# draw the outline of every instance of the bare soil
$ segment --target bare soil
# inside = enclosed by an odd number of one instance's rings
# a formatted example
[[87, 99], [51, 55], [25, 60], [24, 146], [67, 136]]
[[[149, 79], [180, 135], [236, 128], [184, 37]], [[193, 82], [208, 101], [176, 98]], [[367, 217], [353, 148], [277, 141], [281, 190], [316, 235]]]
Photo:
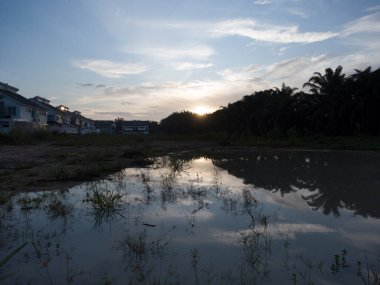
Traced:
[[94, 145], [66, 146], [58, 145], [54, 142], [31, 145], [0, 145], [0, 192], [5, 192], [12, 193], [24, 191], [61, 190], [74, 186], [83, 182], [101, 178], [121, 170], [127, 167], [137, 166], [142, 167], [148, 163], [147, 158], [151, 156], [162, 155], [174, 152], [187, 151], [207, 151], [215, 147], [215, 144], [204, 142], [174, 142], [166, 141], [164, 142], [136, 143], [127, 145], [95, 146]]

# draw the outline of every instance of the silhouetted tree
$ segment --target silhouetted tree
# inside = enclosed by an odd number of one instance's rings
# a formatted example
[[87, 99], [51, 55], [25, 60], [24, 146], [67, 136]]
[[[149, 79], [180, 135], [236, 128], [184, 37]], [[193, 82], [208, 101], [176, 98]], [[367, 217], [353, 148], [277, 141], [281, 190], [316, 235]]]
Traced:
[[170, 133], [190, 134], [206, 132], [224, 132], [229, 134], [267, 136], [285, 136], [291, 134], [308, 135], [318, 133], [329, 135], [344, 135], [356, 133], [362, 133], [376, 135], [380, 134], [380, 74], [380, 68], [372, 72], [370, 67], [362, 71], [356, 69], [356, 73], [348, 77], [344, 75], [342, 66], [338, 66], [335, 70], [326, 67], [324, 74], [316, 72], [302, 87], [309, 87], [309, 93], [303, 92], [296, 92], [297, 88], [293, 88], [283, 83], [280, 89], [276, 88], [259, 91], [243, 96], [241, 100], [230, 103], [211, 114], [200, 116], [188, 111], [176, 112], [163, 119], [160, 123], [160, 128], [163, 132]]
[[325, 74], [323, 75], [317, 71], [302, 87], [309, 87], [313, 97], [312, 100], [314, 101], [312, 113], [311, 122], [316, 131], [320, 131], [329, 134], [339, 134], [340, 126], [339, 109], [344, 100], [345, 93], [344, 91], [346, 78], [342, 71], [342, 66], [338, 66], [334, 71], [330, 68], [325, 69]]
[[124, 119], [122, 118], [118, 118], [120, 117], [116, 118], [114, 122], [115, 122], [115, 130], [116, 134], [121, 134], [123, 133]]

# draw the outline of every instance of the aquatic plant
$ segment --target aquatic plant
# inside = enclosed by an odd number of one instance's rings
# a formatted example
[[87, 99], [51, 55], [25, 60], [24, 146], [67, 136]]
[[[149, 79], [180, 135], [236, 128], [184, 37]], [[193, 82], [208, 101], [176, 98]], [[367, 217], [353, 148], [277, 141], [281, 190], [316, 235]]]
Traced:
[[198, 265], [199, 259], [200, 257], [199, 252], [197, 248], [193, 248], [195, 249], [191, 249], [190, 253], [191, 257], [191, 265], [193, 269], [194, 273], [195, 280], [195, 284], [199, 285], [200, 283], [200, 281], [198, 273]]
[[365, 268], [362, 267], [363, 263], [361, 261], [357, 261], [357, 275], [361, 280], [364, 285], [376, 285], [380, 284], [380, 269], [377, 268], [374, 264], [370, 264], [368, 260], [367, 255], [365, 255]]
[[9, 202], [11, 197], [10, 195], [6, 193], [0, 192], [0, 206], [5, 204]]
[[24, 210], [41, 209], [49, 196], [47, 193], [41, 193], [43, 194], [39, 194], [36, 196], [26, 195], [22, 196], [16, 200], [16, 203], [20, 206], [21, 210]]
[[163, 255], [163, 251], [168, 242], [165, 242], [162, 238], [154, 239], [149, 238], [146, 229], [137, 234], [132, 234], [128, 231], [125, 236], [119, 243], [118, 249], [122, 250], [124, 257], [128, 256], [129, 257], [133, 257], [137, 259], [141, 259], [148, 255], [156, 255], [161, 256]]
[[85, 201], [90, 203], [94, 210], [101, 211], [113, 211], [120, 210], [123, 204], [123, 200], [122, 199], [124, 195], [121, 194], [117, 192], [112, 191], [108, 191], [102, 192], [98, 190], [95, 190]]
[[334, 255], [334, 261], [331, 265], [330, 267], [332, 274], [337, 274], [341, 269], [349, 267], [349, 265], [346, 255], [347, 257], [347, 250], [343, 249], [341, 252], [341, 253]]
[[[0, 271], [1, 273], [1, 268], [10, 260], [20, 251], [29, 243], [27, 242], [26, 242], [14, 250], [6, 256], [4, 258], [0, 259]], [[15, 273], [11, 273], [3, 276], [0, 275], [0, 281], [4, 280], [9, 277], [13, 275]]]
[[74, 207], [70, 204], [62, 200], [58, 195], [54, 193], [50, 196], [50, 200], [46, 208], [48, 213], [52, 218], [61, 217], [65, 217], [72, 212], [73, 208]]

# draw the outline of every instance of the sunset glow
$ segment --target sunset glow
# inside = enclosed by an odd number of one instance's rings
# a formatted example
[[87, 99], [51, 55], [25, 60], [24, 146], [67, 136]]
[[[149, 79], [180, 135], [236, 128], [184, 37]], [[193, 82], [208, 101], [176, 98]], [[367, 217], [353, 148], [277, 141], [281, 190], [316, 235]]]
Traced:
[[225, 106], [257, 91], [280, 86], [283, 82], [290, 86], [300, 89], [313, 73], [342, 65], [347, 75], [355, 69], [364, 69], [370, 65], [374, 70], [380, 66], [380, 4], [373, 0], [339, 0], [335, 1], [317, 0], [295, 0], [178, 1], [166, 0], [154, 1], [86, 0], [70, 1], [31, 1], [14, 0], [0, 2], [0, 26], [2, 30], [2, 40], [0, 46], [0, 81], [17, 87], [25, 97], [40, 96], [49, 100], [56, 106], [63, 104], [73, 110], [81, 110], [84, 116], [100, 120], [112, 120], [119, 117], [129, 120], [160, 120], [172, 113], [183, 110], [190, 110], [200, 115], [215, 111], [220, 106]]
[[198, 115], [204, 115], [208, 113], [213, 113], [211, 112], [215, 111], [210, 108], [203, 106], [198, 106], [193, 109], [192, 108], [192, 112], [196, 113]]

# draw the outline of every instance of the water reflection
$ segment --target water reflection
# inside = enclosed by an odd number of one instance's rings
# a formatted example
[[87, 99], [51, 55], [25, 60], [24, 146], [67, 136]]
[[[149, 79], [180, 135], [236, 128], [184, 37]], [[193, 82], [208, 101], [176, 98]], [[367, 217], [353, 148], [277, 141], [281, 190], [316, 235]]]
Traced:
[[326, 214], [333, 214], [338, 217], [341, 209], [349, 209], [362, 216], [380, 217], [380, 209], [377, 202], [380, 198], [380, 157], [378, 153], [331, 152], [279, 151], [272, 151], [268, 152], [251, 152], [248, 158], [234, 158], [236, 154], [231, 158], [213, 156], [214, 164], [235, 176], [243, 179], [245, 183], [274, 192], [278, 192], [283, 196], [299, 189], [308, 189], [311, 193], [302, 196], [313, 209], [320, 209]]
[[258, 152], [192, 156], [188, 154], [156, 158], [150, 167], [127, 169], [104, 180], [84, 184], [69, 191], [58, 193], [44, 192], [23, 194], [0, 200], [0, 281], [5, 284], [275, 284], [357, 284], [364, 275], [366, 284], [377, 284], [380, 267], [377, 259], [379, 251], [380, 222], [376, 205], [379, 182], [377, 175], [380, 158], [376, 153], [322, 152], [256, 151]]

